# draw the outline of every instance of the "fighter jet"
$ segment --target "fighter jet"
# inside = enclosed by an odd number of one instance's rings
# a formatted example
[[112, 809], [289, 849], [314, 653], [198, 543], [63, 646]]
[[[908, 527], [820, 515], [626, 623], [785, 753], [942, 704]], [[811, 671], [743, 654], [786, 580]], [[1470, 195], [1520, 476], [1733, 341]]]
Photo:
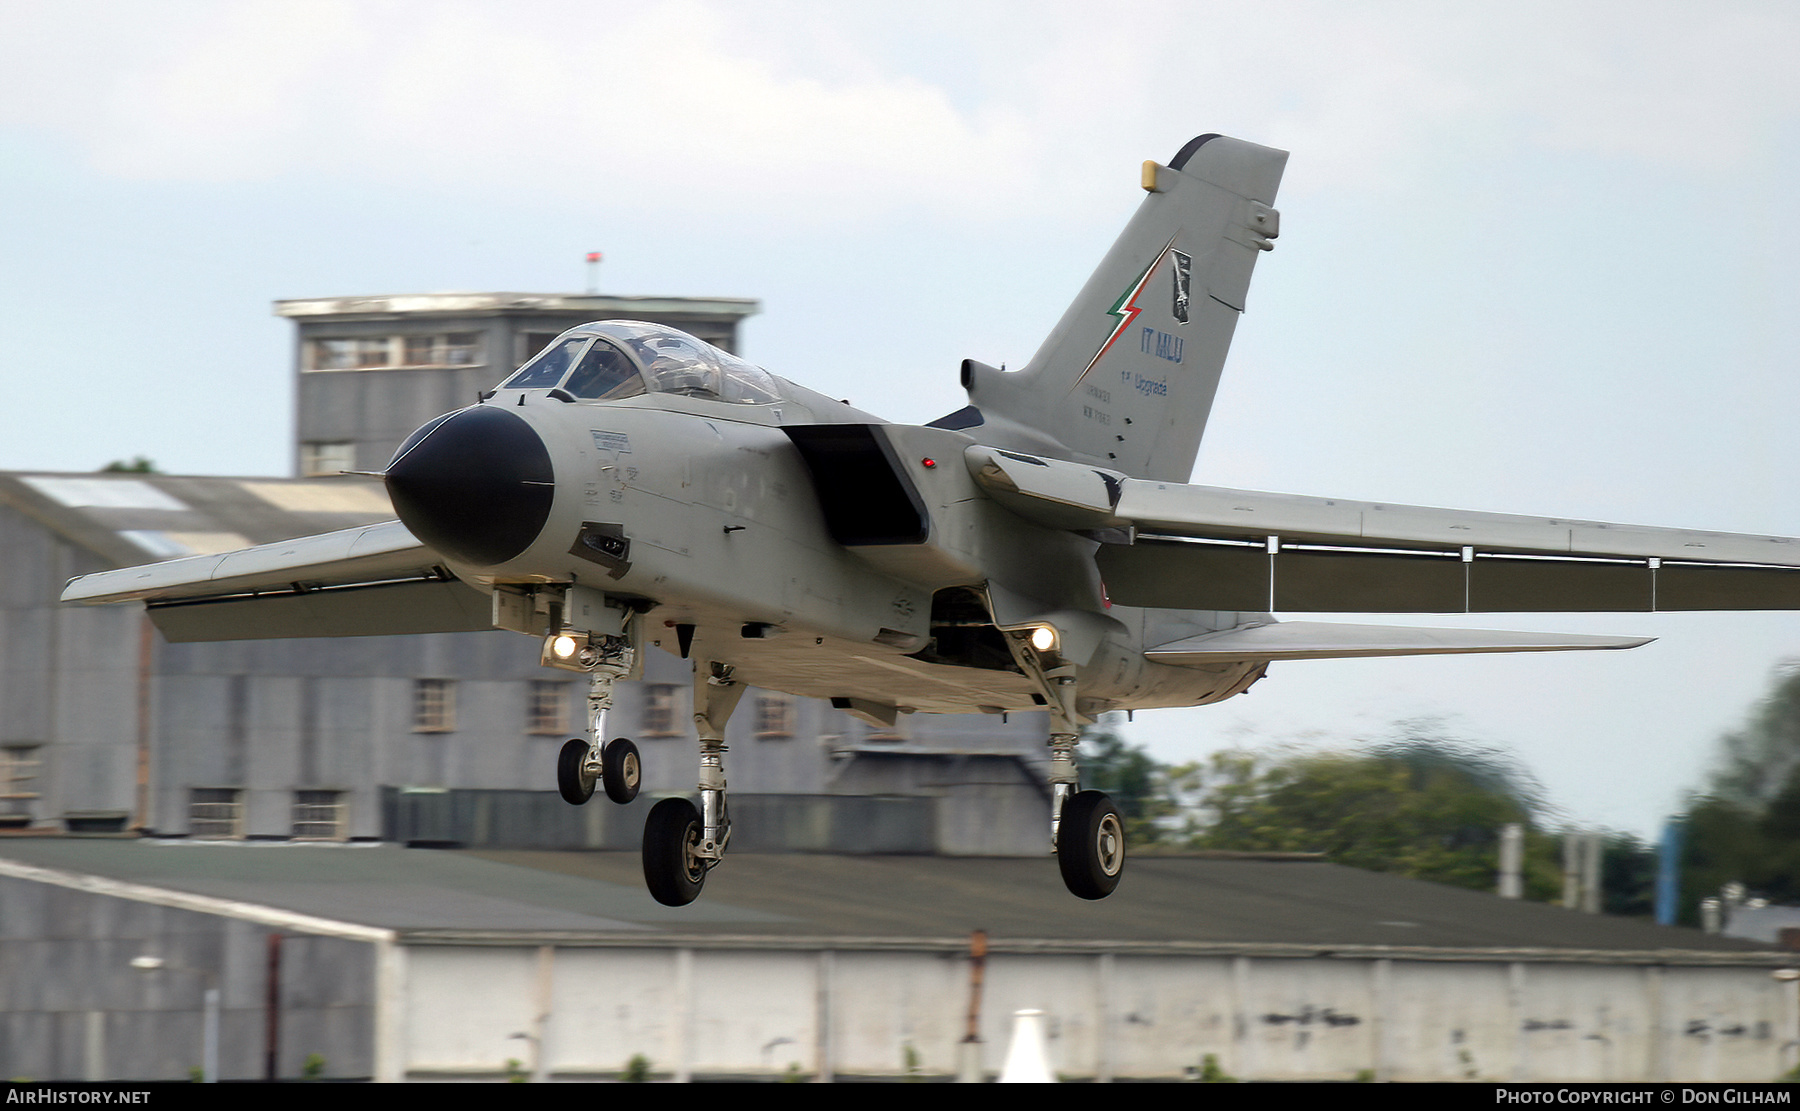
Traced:
[[1076, 753], [1081, 726], [1105, 712], [1209, 704], [1246, 691], [1275, 661], [1422, 654], [1634, 648], [1643, 639], [1277, 621], [1273, 612], [1442, 613], [1800, 608], [1800, 541], [1259, 493], [1187, 484], [1254, 267], [1280, 234], [1275, 199], [1287, 153], [1219, 135], [1200, 135], [1164, 164], [1143, 164], [1141, 207], [1032, 360], [1012, 373], [964, 360], [968, 406], [923, 426], [896, 425], [795, 384], [669, 327], [614, 319], [574, 327], [473, 405], [431, 420], [405, 441], [382, 474], [399, 520], [243, 550], [94, 574], [70, 581], [62, 598], [85, 605], [141, 601], [169, 641], [416, 633], [501, 628], [540, 639], [542, 664], [589, 675], [587, 734], [562, 748], [556, 780], [569, 803], [585, 803], [598, 785], [618, 803], [638, 793], [638, 750], [605, 727], [615, 682], [639, 674], [646, 650], [659, 645], [693, 661], [699, 800], [665, 798], [649, 812], [642, 847], [647, 888], [665, 905], [691, 903], [731, 841], [722, 731], [747, 685], [815, 698], [884, 725], [907, 713], [1049, 711], [1050, 845], [1070, 892], [1094, 900], [1115, 891], [1127, 853], [1118, 809], [1102, 792], [1081, 789]]

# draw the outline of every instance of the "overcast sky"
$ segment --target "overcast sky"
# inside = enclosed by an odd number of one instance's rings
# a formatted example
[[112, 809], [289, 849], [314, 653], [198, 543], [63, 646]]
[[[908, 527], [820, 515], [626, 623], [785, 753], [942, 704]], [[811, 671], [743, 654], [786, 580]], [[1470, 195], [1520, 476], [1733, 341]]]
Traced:
[[[961, 406], [957, 361], [1025, 362], [1138, 202], [1137, 166], [1211, 130], [1290, 150], [1279, 248], [1262, 258], [1194, 477], [1210, 485], [1799, 536], [1800, 325], [1800, 8], [1785, 4], [1528, 3], [1000, 4], [260, 2], [0, 2], [0, 338], [9, 403], [0, 408], [0, 468], [85, 470], [140, 453], [173, 473], [286, 474], [291, 442], [291, 335], [269, 309], [276, 298], [447, 290], [579, 291], [585, 251], [604, 250], [604, 291], [760, 297], [744, 352], [773, 371], [902, 422], [923, 422]], [[1236, 743], [1357, 743], [1419, 716], [1521, 756], [1570, 820], [1650, 833], [1703, 773], [1718, 734], [1740, 722], [1781, 660], [1800, 655], [1800, 614], [1481, 618], [1468, 625], [1655, 635], [1658, 643], [1632, 652], [1279, 664], [1249, 695], [1209, 709], [1141, 714], [1129, 735], [1171, 761]]]

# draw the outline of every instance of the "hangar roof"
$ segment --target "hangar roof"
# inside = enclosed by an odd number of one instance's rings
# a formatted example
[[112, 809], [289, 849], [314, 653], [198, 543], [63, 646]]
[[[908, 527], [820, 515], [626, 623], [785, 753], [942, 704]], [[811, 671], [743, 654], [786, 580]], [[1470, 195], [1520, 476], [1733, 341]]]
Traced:
[[594, 318], [651, 315], [677, 315], [739, 319], [759, 312], [760, 302], [751, 298], [647, 295], [556, 294], [510, 292], [445, 292], [439, 293], [288, 299], [274, 302], [275, 315], [291, 318], [335, 321], [367, 319], [387, 319], [414, 314], [479, 315], [549, 313], [582, 313]]
[[390, 519], [396, 516], [379, 481], [355, 476], [308, 478], [185, 476], [133, 473], [50, 473], [0, 472], [0, 505], [13, 508], [117, 566], [192, 555], [209, 554]]
[[1595, 916], [1311, 860], [1199, 857], [1140, 857], [1113, 898], [1088, 904], [1068, 896], [1050, 860], [738, 853], [710, 876], [702, 900], [684, 909], [659, 906], [643, 891], [639, 858], [633, 853], [444, 851], [392, 847], [177, 843], [118, 839], [39, 839], [0, 840], [0, 873], [98, 877], [390, 930], [409, 943], [534, 943], [961, 948], [973, 929], [986, 929], [996, 951], [1114, 948], [1303, 956], [1328, 954], [1479, 959], [1773, 963], [1793, 960], [1766, 946], [1622, 918]]

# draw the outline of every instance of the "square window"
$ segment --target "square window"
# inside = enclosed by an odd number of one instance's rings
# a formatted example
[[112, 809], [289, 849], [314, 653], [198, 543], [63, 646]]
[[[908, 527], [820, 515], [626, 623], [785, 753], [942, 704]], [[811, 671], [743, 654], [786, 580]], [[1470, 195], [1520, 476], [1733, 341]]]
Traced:
[[292, 836], [297, 839], [324, 840], [342, 840], [344, 836], [344, 806], [341, 792], [325, 790], [304, 790], [296, 792], [293, 809]]
[[482, 361], [479, 355], [481, 334], [476, 332], [453, 333], [444, 337], [445, 343], [442, 363], [448, 366], [464, 366], [479, 365]]
[[680, 686], [666, 684], [649, 684], [644, 689], [645, 694], [641, 726], [643, 735], [649, 737], [667, 737], [680, 736], [682, 732], [677, 726]]
[[532, 680], [529, 687], [527, 711], [527, 732], [534, 735], [553, 735], [565, 733], [568, 729], [569, 683], [551, 680]]
[[365, 368], [380, 368], [393, 365], [391, 355], [391, 340], [387, 337], [368, 337], [356, 340], [355, 366], [360, 369]]
[[192, 788], [190, 792], [189, 817], [189, 835], [194, 838], [209, 839], [241, 839], [243, 835], [242, 790], [234, 788]]
[[306, 369], [317, 371], [351, 369], [355, 364], [355, 341], [347, 339], [316, 339], [308, 342], [307, 349]]
[[0, 819], [13, 819], [7, 825], [28, 824], [33, 812], [33, 804], [39, 796], [35, 788], [39, 761], [39, 745], [8, 746], [0, 750]]
[[435, 365], [437, 361], [437, 337], [432, 335], [404, 336], [404, 365], [409, 367]]
[[441, 679], [417, 679], [415, 683], [413, 707], [413, 731], [436, 733], [453, 731], [455, 727], [455, 716], [454, 685], [452, 681]]
[[757, 698], [755, 733], [759, 739], [790, 739], [795, 733], [795, 706], [790, 696], [776, 693], [764, 693]]

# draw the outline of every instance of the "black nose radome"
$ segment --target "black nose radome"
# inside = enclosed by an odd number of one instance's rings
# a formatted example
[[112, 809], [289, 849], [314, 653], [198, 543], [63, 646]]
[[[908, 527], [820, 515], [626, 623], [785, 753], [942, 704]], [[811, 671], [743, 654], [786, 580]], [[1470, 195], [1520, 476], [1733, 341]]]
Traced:
[[401, 446], [386, 471], [386, 486], [401, 522], [423, 543], [452, 558], [472, 564], [495, 565], [519, 555], [536, 539], [548, 518], [554, 494], [553, 470], [549, 452], [535, 431], [521, 418], [495, 406], [476, 406], [441, 417], [421, 427]]

